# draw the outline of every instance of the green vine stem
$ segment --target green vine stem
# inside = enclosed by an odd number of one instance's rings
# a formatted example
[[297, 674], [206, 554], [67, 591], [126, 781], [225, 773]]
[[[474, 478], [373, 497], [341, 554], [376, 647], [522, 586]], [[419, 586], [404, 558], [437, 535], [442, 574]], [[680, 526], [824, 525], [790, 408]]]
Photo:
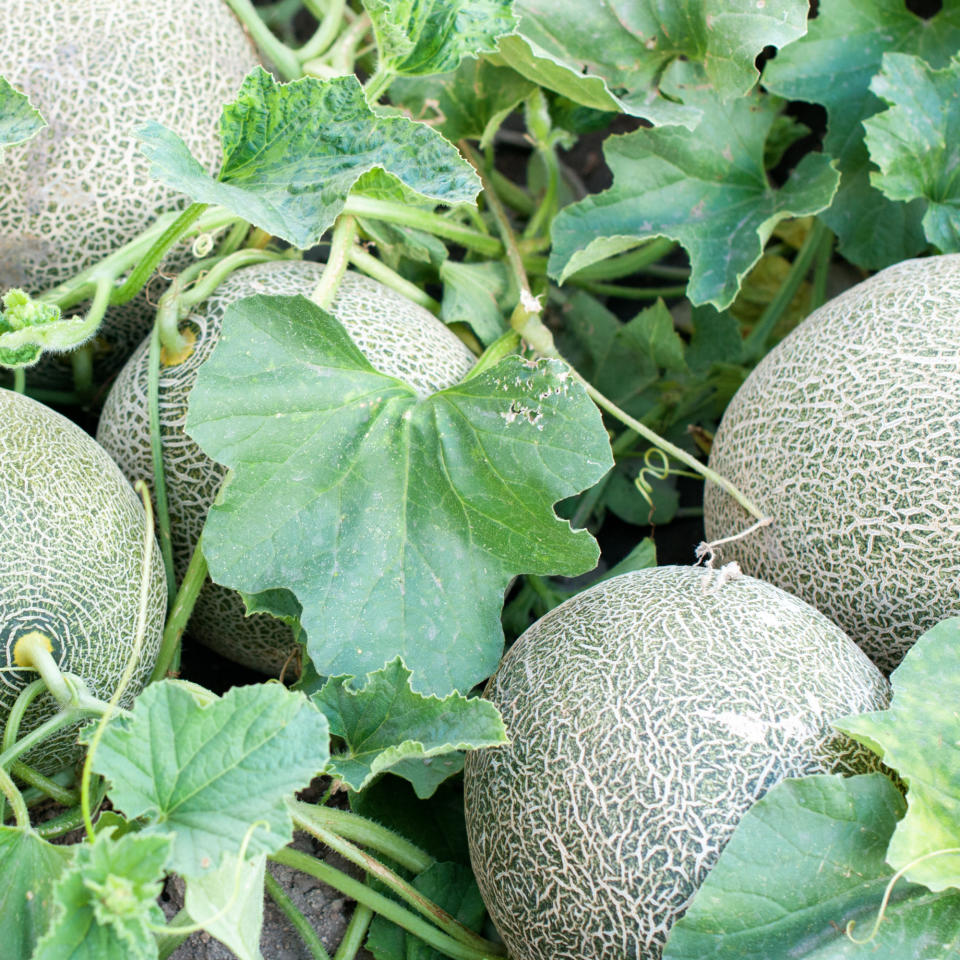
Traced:
[[497, 258], [504, 254], [503, 244], [495, 237], [487, 235], [430, 211], [392, 201], [350, 194], [346, 202], [343, 212], [360, 218], [365, 217], [419, 229], [452, 241], [487, 258]]
[[154, 242], [123, 284], [113, 290], [110, 300], [111, 305], [122, 305], [133, 299], [145, 285], [170, 248], [187, 234], [208, 207], [207, 203], [191, 203], [163, 232]]
[[325, 311], [334, 299], [341, 280], [348, 267], [350, 251], [355, 242], [357, 234], [357, 223], [355, 218], [348, 214], [343, 213], [336, 218], [332, 236], [327, 261], [320, 280], [312, 292], [310, 299]]
[[[47, 839], [52, 839], [63, 835], [83, 825], [83, 815], [81, 806], [77, 805], [34, 827], [34, 832]], [[94, 794], [93, 810], [98, 810], [106, 795], [106, 781], [101, 778], [97, 778]]]
[[597, 405], [654, 445], [718, 486], [730, 495], [749, 513], [765, 526], [771, 522], [756, 505], [732, 484], [685, 451], [668, 441], [621, 409], [582, 377], [562, 356], [555, 346], [552, 333], [541, 321], [539, 301], [532, 295], [523, 262], [522, 255], [505, 211], [496, 194], [492, 189], [482, 167], [472, 149], [465, 142], [461, 142], [461, 149], [474, 165], [480, 175], [490, 208], [499, 226], [508, 262], [521, 291], [520, 300], [511, 317], [511, 325], [539, 355], [563, 361]]
[[357, 903], [333, 960], [354, 960], [362, 946], [374, 914], [370, 907]]
[[[74, 390], [85, 402], [91, 400], [94, 390], [92, 352], [89, 344], [81, 344], [71, 352], [70, 359], [72, 370]], [[97, 317], [96, 328], [100, 325], [105, 309]], [[92, 322], [92, 318], [88, 315], [84, 324], [85, 328]], [[91, 308], [91, 315], [96, 316], [95, 308]]]
[[431, 866], [436, 861], [432, 856], [390, 829], [352, 812], [298, 801], [294, 801], [289, 806], [297, 819], [335, 833], [340, 837], [376, 851], [415, 873], [419, 873]]
[[835, 238], [833, 232], [828, 230], [825, 235], [817, 252], [813, 269], [813, 276], [811, 284], [810, 300], [808, 309], [811, 313], [822, 305], [826, 299], [826, 291]]
[[170, 919], [168, 929], [155, 934], [158, 960], [167, 960], [185, 941], [189, 935], [172, 931], [182, 928], [182, 924], [189, 922], [191, 918], [185, 907], [180, 909], [176, 915]]
[[309, 40], [295, 52], [299, 62], [302, 63], [321, 56], [327, 51], [334, 41], [342, 26], [346, 7], [346, 0], [331, 0], [319, 20], [319, 26]]
[[22, 366], [14, 369], [13, 374], [14, 381], [13, 384], [13, 391], [24, 395], [26, 389], [26, 379], [25, 370]]
[[322, 56], [307, 61], [302, 64], [302, 69], [305, 74], [315, 76], [321, 79], [353, 73], [354, 64], [357, 58], [357, 50], [370, 28], [371, 22], [367, 14], [363, 13], [356, 17], [347, 29], [343, 30], [331, 48]]
[[[0, 768], [0, 792], [10, 805], [17, 827], [24, 829], [29, 829], [30, 825], [29, 811], [21, 793], [6, 770]], [[0, 824], [5, 818], [5, 811], [0, 806]]]
[[573, 277], [585, 281], [609, 281], [623, 278], [642, 271], [651, 266], [677, 248], [677, 243], [666, 238], [659, 237], [620, 255], [588, 265], [575, 273]]
[[166, 622], [158, 655], [149, 682], [153, 682], [162, 679], [172, 672], [175, 674], [179, 656], [180, 642], [198, 596], [206, 580], [208, 569], [199, 543], [194, 550]]
[[49, 692], [63, 709], [78, 704], [82, 698], [89, 696], [82, 682], [78, 678], [63, 673], [53, 656], [53, 644], [48, 636], [37, 630], [32, 630], [19, 637], [14, 646], [14, 664], [19, 667], [29, 668], [37, 672]]
[[372, 105], [377, 103], [383, 96], [395, 78], [395, 73], [380, 64], [369, 78], [364, 85], [364, 91], [368, 102]]
[[483, 950], [487, 945], [487, 941], [473, 931], [463, 925], [447, 912], [431, 901], [383, 863], [332, 831], [312, 822], [295, 817], [296, 825], [351, 862], [360, 867], [399, 897], [435, 923], [439, 928], [459, 942]]
[[576, 286], [594, 295], [614, 297], [622, 299], [635, 300], [653, 300], [659, 298], [674, 298], [683, 296], [686, 289], [686, 284], [672, 286], [648, 288], [578, 280], [571, 277], [568, 281], [572, 286]]
[[505, 957], [505, 951], [500, 945], [489, 943], [483, 952], [454, 939], [391, 899], [375, 891], [336, 868], [305, 853], [287, 847], [270, 856], [271, 860], [299, 870], [331, 886], [416, 936], [453, 960], [488, 960], [492, 957]]
[[277, 906], [284, 914], [296, 930], [305, 946], [315, 960], [330, 960], [330, 956], [310, 923], [271, 874], [267, 871], [264, 878], [266, 892]]
[[435, 314], [439, 314], [442, 305], [418, 286], [409, 281], [358, 245], [354, 245], [350, 250], [348, 255], [350, 263], [369, 276], [400, 293], [408, 299], [424, 307]]
[[8, 715], [7, 722], [4, 729], [2, 744], [2, 749], [6, 750], [16, 742], [23, 717], [29, 707], [47, 688], [43, 680], [38, 678], [25, 686], [18, 695]]
[[88, 704], [84, 706], [73, 706], [59, 712], [34, 729], [0, 754], [0, 768], [8, 769], [15, 760], [64, 728], [83, 720], [101, 716], [106, 705], [98, 706]]
[[166, 490], [159, 411], [159, 375], [161, 348], [160, 341], [160, 315], [159, 310], [151, 331], [148, 353], [148, 409], [154, 492], [159, 530], [159, 542], [164, 567], [168, 598], [168, 609], [172, 606], [176, 596], [176, 586], [168, 501]]
[[301, 61], [289, 47], [276, 37], [259, 15], [250, 0], [226, 0], [227, 4], [249, 32], [258, 47], [272, 63], [285, 80], [292, 80], [301, 76]]
[[20, 780], [38, 790], [47, 797], [64, 806], [72, 806], [78, 802], [78, 797], [75, 792], [65, 787], [21, 761], [15, 761], [11, 766], [11, 773]]

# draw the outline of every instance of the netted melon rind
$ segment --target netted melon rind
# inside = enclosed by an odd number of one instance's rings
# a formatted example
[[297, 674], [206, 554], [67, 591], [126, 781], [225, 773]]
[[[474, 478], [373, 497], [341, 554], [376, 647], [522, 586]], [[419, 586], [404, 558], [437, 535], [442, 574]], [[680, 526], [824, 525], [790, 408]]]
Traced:
[[[730, 403], [715, 438], [710, 465], [774, 519], [773, 525], [719, 550], [723, 560], [736, 560], [746, 573], [771, 581], [817, 607], [846, 631], [883, 670], [892, 670], [922, 632], [943, 618], [960, 614], [960, 346], [960, 254], [902, 262], [848, 290], [813, 313], [757, 366]], [[745, 529], [752, 520], [730, 497], [708, 483], [704, 503], [707, 539], [714, 541]]]
[[[134, 645], [142, 573], [145, 515], [140, 499], [104, 450], [76, 425], [41, 404], [15, 393], [0, 389], [0, 594], [0, 649], [4, 653], [0, 679], [0, 719], [6, 716], [20, 691], [37, 673], [13, 666], [13, 647], [22, 634], [38, 629], [54, 642], [54, 656], [63, 670], [81, 676], [94, 694], [107, 700], [113, 693]], [[166, 606], [166, 588], [159, 548], [154, 544], [148, 603], [147, 629], [138, 667], [120, 705], [129, 706], [148, 679], [159, 648]], [[41, 771], [51, 772], [79, 758], [74, 728], [27, 756]], [[53, 699], [45, 698], [29, 710], [21, 730], [26, 732], [55, 711]]]
[[884, 708], [889, 693], [886, 681], [859, 649], [823, 616], [799, 600], [763, 582], [745, 576], [718, 585], [719, 572], [689, 567], [662, 567], [618, 576], [570, 599], [533, 625], [508, 652], [484, 695], [501, 710], [511, 742], [506, 748], [468, 753], [465, 770], [465, 807], [472, 864], [483, 898], [512, 958], [519, 960], [658, 960], [669, 928], [714, 862], [740, 817], [752, 803], [782, 778], [830, 771], [855, 774], [876, 767], [873, 754], [830, 728], [830, 721], [845, 714]]
[[[188, 321], [197, 338], [192, 356], [179, 365], [160, 368], [159, 404], [174, 559], [178, 577], [182, 576], [225, 471], [208, 458], [184, 432], [188, 397], [201, 365], [215, 347], [225, 310], [232, 302], [253, 295], [309, 295], [319, 281], [324, 265], [306, 261], [281, 261], [245, 268], [228, 277]], [[467, 348], [429, 312], [366, 276], [350, 272], [343, 277], [331, 309], [376, 369], [405, 380], [425, 395], [460, 381], [476, 359]], [[247, 617], [239, 595], [209, 582], [199, 597], [190, 622], [191, 636], [232, 660], [271, 675], [277, 675], [296, 649], [289, 627], [265, 614]], [[98, 430], [97, 440], [114, 456], [128, 478], [152, 477], [147, 407], [148, 345], [145, 341], [122, 370], [105, 403]]]
[[[243, 78], [258, 62], [252, 44], [223, 0], [157, 0], [148, 4], [124, 0], [0, 0], [0, 58], [4, 77], [27, 95], [49, 124], [27, 143], [6, 149], [0, 171], [0, 292], [12, 285], [36, 294], [69, 278], [138, 236], [160, 213], [185, 207], [188, 198], [150, 178], [150, 163], [139, 150], [135, 132], [150, 121], [160, 122], [182, 137], [201, 164], [215, 173], [221, 161], [218, 122], [222, 105], [235, 97]], [[105, 344], [101, 368], [117, 370], [144, 334], [151, 317], [145, 301], [140, 297], [132, 306], [110, 311], [98, 335]], [[36, 382], [60, 380], [54, 365], [31, 374]], [[166, 265], [177, 270], [191, 255], [182, 251]]]

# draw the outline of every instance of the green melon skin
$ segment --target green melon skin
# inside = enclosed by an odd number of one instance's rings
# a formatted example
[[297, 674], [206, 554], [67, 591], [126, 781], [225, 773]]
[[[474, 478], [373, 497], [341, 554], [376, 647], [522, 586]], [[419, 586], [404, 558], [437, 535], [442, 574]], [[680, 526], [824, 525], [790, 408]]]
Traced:
[[[188, 397], [201, 365], [214, 348], [227, 307], [235, 301], [256, 294], [309, 296], [319, 281], [324, 265], [305, 261], [280, 261], [247, 267], [232, 274], [187, 322], [197, 338], [192, 356], [179, 365], [160, 367], [159, 410], [174, 559], [178, 580], [183, 575], [226, 470], [208, 458], [184, 431]], [[404, 380], [424, 395], [460, 382], [476, 360], [462, 342], [428, 311], [368, 277], [349, 271], [343, 278], [330, 309], [372, 363], [380, 371]], [[197, 600], [189, 626], [190, 636], [234, 661], [272, 676], [280, 673], [298, 650], [288, 626], [264, 613], [246, 617], [244, 604], [237, 593], [208, 582]], [[96, 437], [130, 479], [153, 477], [148, 416], [148, 341], [143, 343], [120, 373], [105, 402]]]
[[669, 929], [716, 860], [741, 816], [755, 800], [784, 778], [824, 772], [860, 773], [875, 767], [874, 755], [832, 729], [829, 722], [846, 714], [885, 708], [889, 695], [887, 682], [856, 645], [816, 610], [773, 586], [743, 575], [727, 579], [727, 571], [668, 566], [625, 574], [601, 583], [563, 603], [529, 628], [507, 653], [483, 695], [501, 710], [511, 742], [507, 748], [469, 752], [465, 768], [465, 808], [471, 859], [482, 896], [513, 960], [658, 960]]
[[[104, 450], [71, 421], [26, 397], [0, 388], [0, 590], [0, 725], [4, 722], [19, 692], [38, 674], [14, 665], [14, 645], [23, 634], [38, 629], [52, 640], [54, 657], [63, 671], [83, 677], [92, 693], [103, 699], [111, 698], [134, 647], [144, 552], [145, 514], [139, 497]], [[147, 627], [139, 663], [120, 705], [129, 707], [148, 679], [158, 653], [166, 608], [166, 587], [160, 550], [154, 541], [149, 585]], [[77, 760], [81, 755], [73, 728], [28, 754], [26, 759], [48, 774]], [[20, 732], [27, 732], [54, 713], [57, 705], [46, 695], [29, 708]]]
[[[184, 195], [150, 178], [150, 162], [139, 150], [136, 131], [153, 120], [180, 134], [202, 166], [215, 173], [222, 159], [217, 125], [223, 104], [233, 99], [245, 75], [259, 62], [250, 40], [223, 0], [0, 0], [0, 61], [4, 78], [27, 94], [49, 125], [26, 143], [6, 149], [0, 171], [0, 291], [17, 286], [35, 295], [86, 269], [140, 234], [159, 214], [186, 206]], [[148, 330], [153, 311], [141, 296], [127, 306], [110, 309], [94, 343], [98, 376], [117, 371]], [[53, 355], [28, 373], [31, 384], [61, 386], [71, 379], [69, 359]], [[180, 270], [192, 256], [182, 248], [165, 263], [165, 271]]]
[[[940, 620], [960, 612], [960, 347], [960, 254], [906, 261], [886, 269], [819, 308], [757, 366], [731, 401], [716, 434], [709, 465], [755, 502], [774, 524], [719, 550], [722, 561], [735, 560], [746, 573], [768, 580], [812, 603], [847, 632], [885, 672], [894, 669], [920, 634]], [[707, 539], [713, 541], [745, 530], [753, 521], [726, 493], [707, 483], [704, 507]]]

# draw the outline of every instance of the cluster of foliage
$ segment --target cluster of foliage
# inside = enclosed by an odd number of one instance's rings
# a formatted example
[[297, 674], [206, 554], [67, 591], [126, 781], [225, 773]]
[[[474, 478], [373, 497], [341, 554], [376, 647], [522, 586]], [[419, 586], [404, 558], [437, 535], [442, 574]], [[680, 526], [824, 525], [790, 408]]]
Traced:
[[[169, 288], [153, 334], [152, 364], [184, 351], [178, 323], [215, 278], [258, 258], [328, 244], [326, 272], [312, 301], [269, 296], [236, 304], [190, 399], [188, 434], [229, 471], [186, 577], [175, 584], [155, 678], [130, 711], [63, 697], [60, 727], [95, 714], [83, 777], [62, 782], [30, 772], [21, 758], [39, 739], [8, 725], [0, 755], [0, 784], [17, 822], [0, 828], [0, 863], [7, 884], [0, 958], [166, 958], [193, 929], [205, 929], [245, 960], [258, 958], [264, 888], [291, 917], [315, 957], [328, 954], [264, 867], [269, 858], [335, 885], [358, 904], [336, 958], [349, 960], [363, 941], [378, 959], [502, 956], [502, 947], [481, 935], [484, 918], [465, 850], [458, 778], [465, 752], [507, 742], [500, 715], [476, 694], [498, 664], [506, 640], [573, 591], [551, 577], [600, 576], [595, 534], [610, 516], [629, 524], [666, 523], [696, 508], [681, 504], [676, 477], [698, 471], [715, 422], [747, 372], [790, 327], [822, 302], [843, 265], [870, 271], [928, 250], [960, 250], [953, 154], [960, 87], [960, 2], [924, 19], [895, 0], [824, 0], [812, 20], [805, 0], [704, 0], [655, 11], [640, 3], [515, 0], [305, 0], [255, 8], [246, 0], [228, 0], [276, 72], [253, 70], [220, 118], [222, 167], [211, 176], [174, 131], [153, 123], [138, 132], [155, 177], [191, 202], [100, 263], [50, 291], [7, 292], [0, 318], [0, 363], [12, 370], [14, 388], [54, 402], [90, 404], [97, 386], [80, 379], [72, 395], [31, 388], [31, 368], [47, 350], [86, 350], [108, 307], [134, 298], [175, 242], [192, 237], [202, 257]], [[808, 779], [776, 789], [749, 815], [667, 947], [667, 957], [779, 956], [853, 957], [860, 949], [835, 918], [875, 916], [894, 869], [908, 871], [875, 941], [894, 958], [922, 941], [928, 958], [948, 957], [957, 937], [955, 787], [949, 695], [930, 703], [929, 683], [944, 684], [955, 623], [929, 633], [897, 674], [891, 712], [842, 722], [842, 728], [881, 753], [911, 787], [907, 816], [898, 789], [881, 776]], [[348, 263], [438, 314], [480, 357], [467, 380], [426, 398], [373, 368], [327, 308]], [[304, 656], [296, 686], [256, 682], [218, 696], [175, 675], [184, 626], [206, 571], [255, 609], [294, 623]], [[603, 143], [613, 186], [589, 196], [564, 151], [615, 122], [628, 131]], [[0, 149], [15, 150], [45, 125], [25, 95], [0, 78]], [[288, 846], [296, 826], [368, 871], [365, 884]], [[349, 792], [350, 811], [293, 799], [321, 772]], [[183, 914], [166, 926], [155, 899], [166, 873], [186, 879]], [[158, 525], [172, 582], [159, 443], [154, 472]], [[652, 544], [643, 540], [609, 574], [654, 564]], [[27, 804], [51, 796], [65, 807], [53, 820], [32, 824]], [[527, 165], [523, 185], [504, 174], [502, 157], [519, 146]], [[747, 911], [744, 898], [768, 899], [776, 889], [777, 917]], [[295, 48], [294, 15], [316, 19], [307, 43]], [[81, 825], [87, 838], [69, 847], [49, 841]], [[816, 130], [815, 109], [787, 109], [789, 100], [825, 108], [825, 129]], [[277, 463], [278, 451], [304, 448], [311, 457]], [[12, 765], [34, 785], [21, 792], [7, 774]], [[625, 304], [652, 303], [624, 322]]]

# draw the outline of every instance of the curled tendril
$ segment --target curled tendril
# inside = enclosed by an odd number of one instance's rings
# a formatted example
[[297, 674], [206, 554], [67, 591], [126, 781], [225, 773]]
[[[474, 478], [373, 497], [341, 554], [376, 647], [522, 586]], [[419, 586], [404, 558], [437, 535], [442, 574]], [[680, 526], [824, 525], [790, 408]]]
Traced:
[[919, 857], [910, 862], [893, 874], [886, 887], [876, 919], [868, 936], [862, 939], [855, 938], [851, 933], [856, 924], [856, 920], [849, 920], [844, 929], [845, 934], [850, 941], [858, 945], [864, 945], [872, 941], [876, 936], [887, 909], [888, 904], [894, 887], [898, 880], [908, 871], [923, 861], [940, 856], [960, 853], [960, 847], [944, 848], [930, 852]]
[[670, 459], [666, 453], [657, 447], [649, 447], [644, 454], [643, 460], [644, 464], [634, 482], [636, 488], [650, 508], [652, 514], [655, 508], [652, 497], [653, 489], [651, 478], [663, 481], [672, 476], [681, 476], [700, 479], [700, 475], [694, 472], [671, 467]]
[[206, 257], [211, 253], [214, 247], [214, 236], [210, 233], [201, 233], [195, 239], [192, 245], [192, 252], [195, 257], [199, 259]]

